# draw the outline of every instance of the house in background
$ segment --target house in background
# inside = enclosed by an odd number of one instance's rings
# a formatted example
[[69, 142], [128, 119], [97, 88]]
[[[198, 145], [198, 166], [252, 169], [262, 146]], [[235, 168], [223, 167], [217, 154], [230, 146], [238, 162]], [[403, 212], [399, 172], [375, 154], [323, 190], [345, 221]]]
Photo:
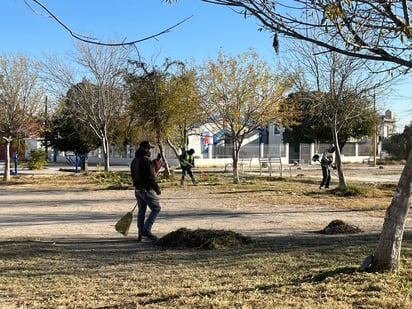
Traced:
[[[194, 148], [197, 165], [212, 166], [232, 163], [232, 155], [233, 145], [225, 130], [219, 130], [214, 124], [204, 124], [193, 130], [189, 135], [189, 148]], [[281, 157], [283, 162], [289, 162], [288, 144], [284, 144], [282, 134], [284, 130], [277, 128], [274, 124], [269, 124], [264, 128], [260, 128], [248, 134], [245, 138], [240, 149], [239, 155], [239, 159], [251, 159], [252, 164], [259, 164], [259, 158], [276, 157]]]
[[380, 141], [383, 139], [388, 138], [395, 134], [396, 132], [396, 121], [395, 117], [394, 112], [388, 109], [389, 110], [386, 110], [385, 114], [379, 117], [379, 121], [377, 127], [377, 131], [378, 141]]

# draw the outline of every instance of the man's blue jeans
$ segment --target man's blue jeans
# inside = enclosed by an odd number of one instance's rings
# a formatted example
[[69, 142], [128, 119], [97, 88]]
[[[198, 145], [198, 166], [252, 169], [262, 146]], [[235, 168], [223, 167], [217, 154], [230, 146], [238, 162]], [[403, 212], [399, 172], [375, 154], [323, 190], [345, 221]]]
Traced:
[[[138, 205], [137, 226], [139, 235], [146, 234], [144, 233], [151, 234], [151, 230], [156, 218], [159, 213], [161, 209], [159, 199], [155, 191], [151, 190], [145, 191], [146, 190], [135, 189], [135, 195]], [[149, 215], [145, 221], [147, 208], [148, 206], [151, 210]]]

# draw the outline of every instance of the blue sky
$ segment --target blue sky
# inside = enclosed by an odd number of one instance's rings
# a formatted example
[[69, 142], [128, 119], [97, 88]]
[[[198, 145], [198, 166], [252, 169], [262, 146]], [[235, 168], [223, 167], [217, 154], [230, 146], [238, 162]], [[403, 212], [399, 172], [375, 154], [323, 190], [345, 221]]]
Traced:
[[[172, 6], [157, 0], [41, 0], [47, 7], [75, 32], [92, 36], [104, 40], [116, 39], [135, 40], [157, 33], [189, 17], [190, 19], [170, 32], [157, 38], [137, 45], [141, 54], [147, 61], [154, 58], [162, 61], [166, 57], [176, 60], [193, 60], [199, 63], [211, 58], [215, 58], [219, 50], [236, 55], [253, 48], [261, 57], [274, 64], [287, 55], [281, 51], [280, 55], [275, 55], [272, 46], [271, 33], [257, 31], [259, 27], [255, 19], [245, 19], [228, 8], [204, 3], [198, 0], [180, 0]], [[62, 54], [72, 48], [74, 40], [54, 19], [45, 17], [45, 12], [31, 1], [27, 0], [40, 15], [32, 11], [23, 0], [6, 0], [1, 3], [0, 34], [1, 40], [0, 53], [11, 52], [20, 52], [26, 55], [40, 58], [43, 54], [56, 53]], [[394, 110], [399, 129], [412, 120], [412, 83], [412, 78], [398, 84], [384, 101], [377, 102], [378, 108]]]

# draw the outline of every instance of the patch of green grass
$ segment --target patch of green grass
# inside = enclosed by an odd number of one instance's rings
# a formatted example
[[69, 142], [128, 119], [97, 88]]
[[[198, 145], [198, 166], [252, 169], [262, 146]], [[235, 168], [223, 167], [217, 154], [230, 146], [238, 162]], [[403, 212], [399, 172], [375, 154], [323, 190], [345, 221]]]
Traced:
[[351, 184], [347, 184], [346, 188], [338, 187], [330, 191], [333, 194], [337, 196], [354, 197], [363, 196], [367, 196], [368, 191], [370, 191], [370, 187], [363, 186], [361, 185]]
[[394, 184], [376, 184], [378, 185], [370, 184], [355, 184], [351, 183], [347, 184], [346, 188], [337, 187], [327, 192], [337, 197], [345, 197], [366, 198], [388, 198], [393, 196], [396, 185]]
[[125, 184], [127, 185], [131, 185], [132, 183], [131, 177], [129, 172], [97, 172], [90, 175], [91, 179], [99, 185], [102, 185], [114, 187]]
[[380, 183], [376, 185], [377, 189], [384, 190], [390, 190], [392, 194], [396, 189], [397, 185], [396, 183]]
[[[207, 185], [217, 185], [226, 183], [232, 181], [233, 178], [231, 173], [225, 173], [205, 172], [201, 172], [203, 173], [195, 174], [196, 179], [200, 184], [204, 186]], [[180, 179], [181, 175], [179, 173], [177, 176], [180, 181]]]

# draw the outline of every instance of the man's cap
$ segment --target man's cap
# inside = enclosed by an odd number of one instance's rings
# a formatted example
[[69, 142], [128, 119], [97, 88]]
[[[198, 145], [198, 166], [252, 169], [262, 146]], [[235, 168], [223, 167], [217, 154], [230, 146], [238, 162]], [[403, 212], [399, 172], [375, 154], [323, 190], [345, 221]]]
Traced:
[[147, 141], [142, 141], [140, 144], [140, 148], [145, 149], [149, 149], [154, 148], [156, 147], [151, 144], [150, 143], [150, 142], [146, 140]]

